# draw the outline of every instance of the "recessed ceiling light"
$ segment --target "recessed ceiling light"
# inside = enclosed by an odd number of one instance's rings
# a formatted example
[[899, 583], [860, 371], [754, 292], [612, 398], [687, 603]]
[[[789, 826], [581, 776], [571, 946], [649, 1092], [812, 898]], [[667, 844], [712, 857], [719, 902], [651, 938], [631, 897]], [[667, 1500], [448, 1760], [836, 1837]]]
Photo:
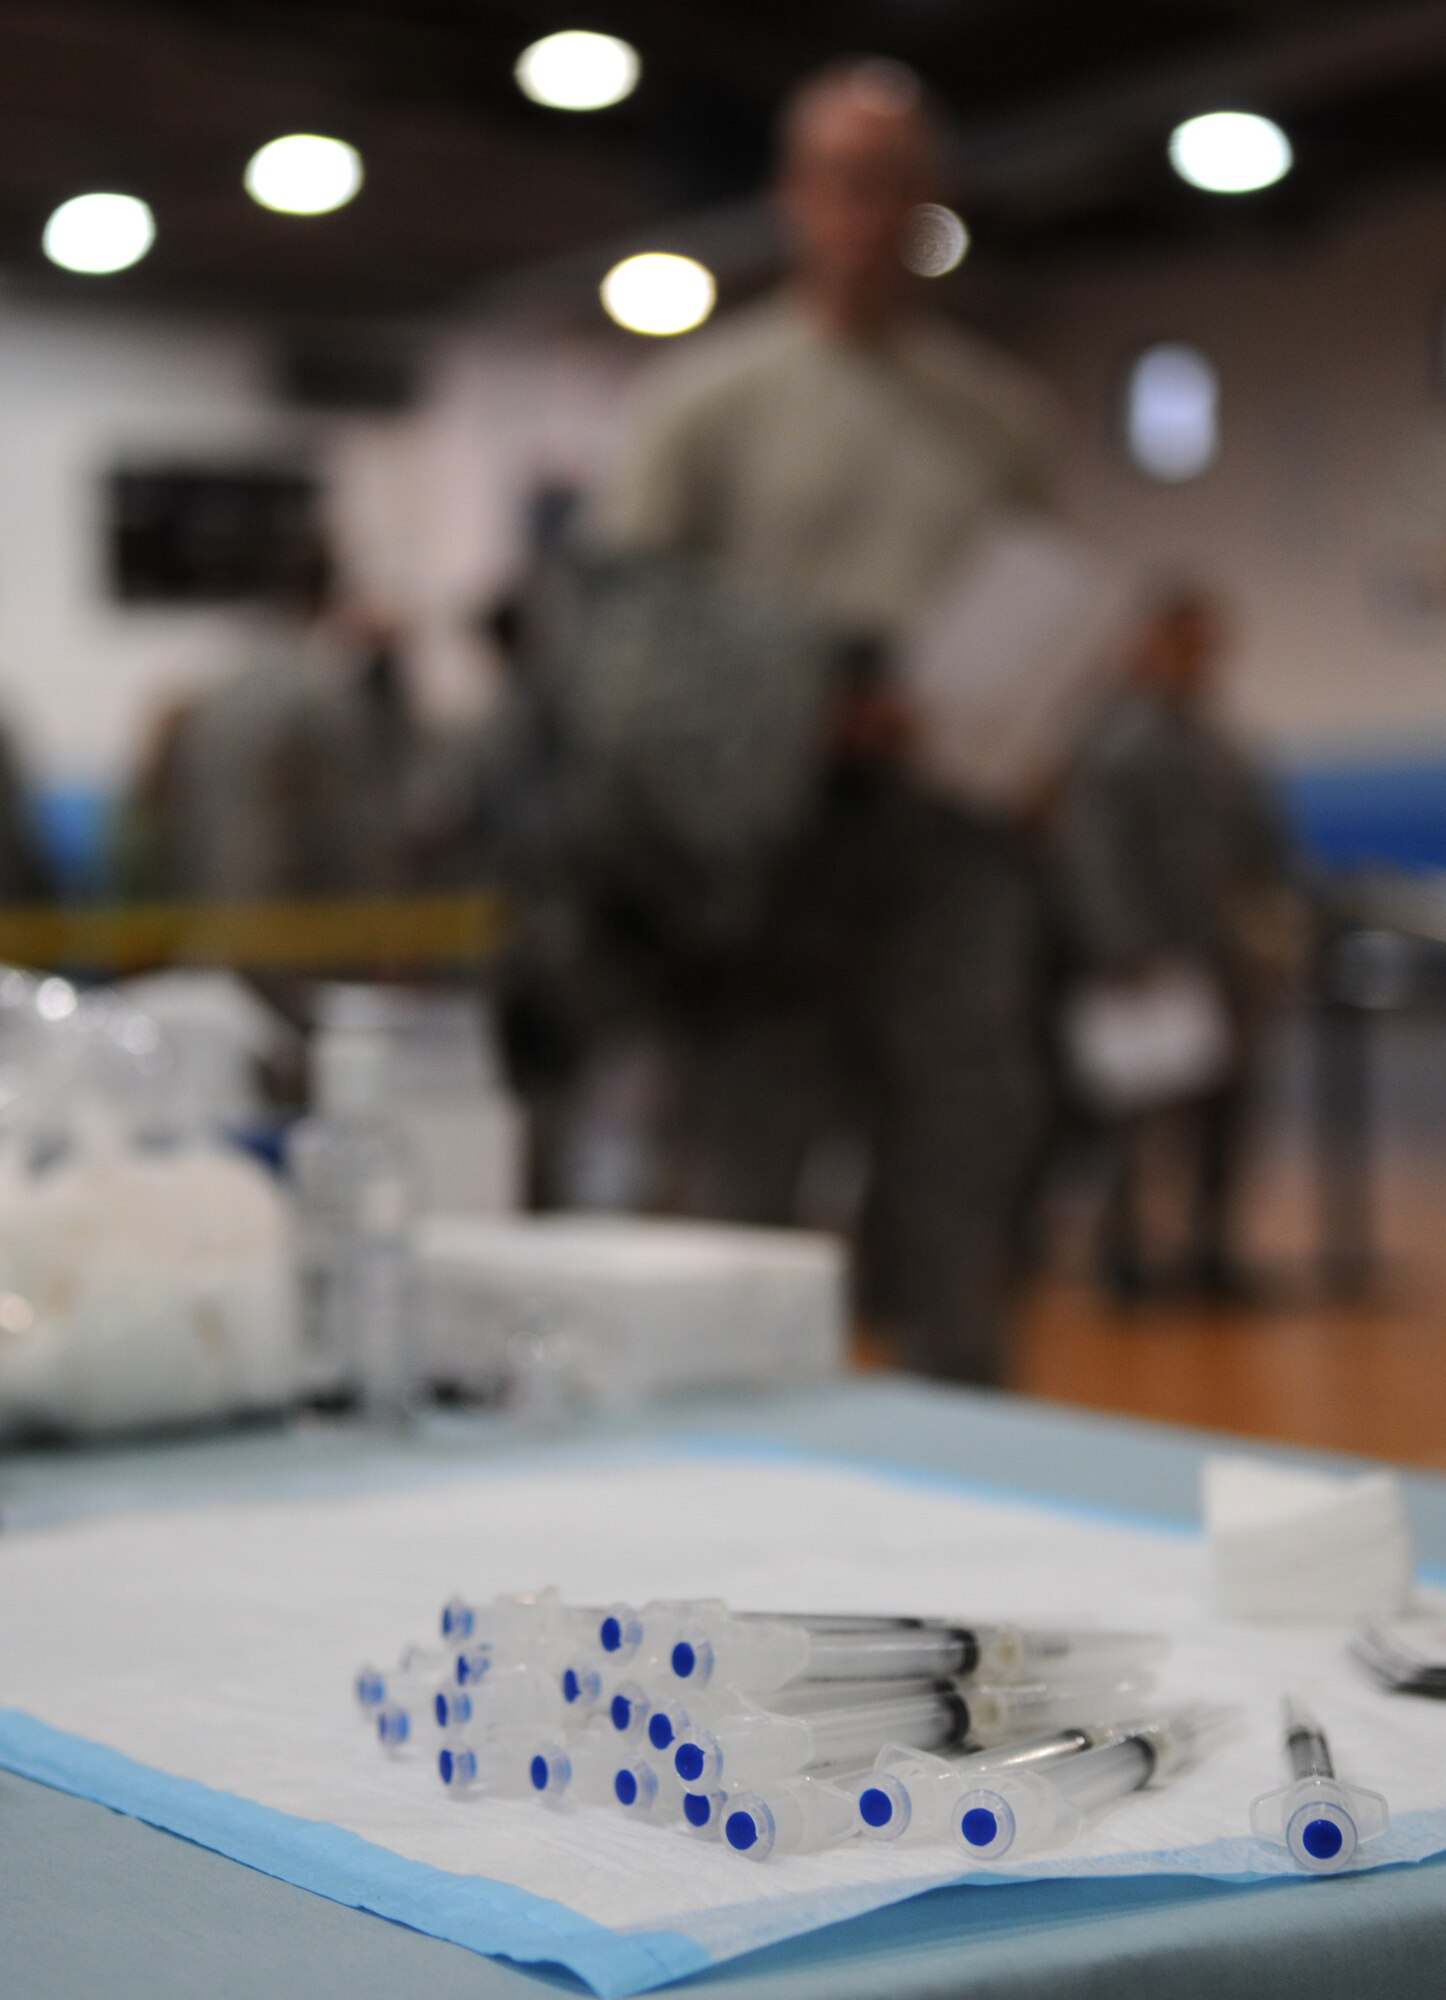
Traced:
[[961, 217], [947, 206], [931, 203], [916, 207], [908, 219], [901, 256], [906, 267], [918, 275], [930, 278], [940, 277], [957, 268], [967, 253], [970, 242], [969, 233]]
[[42, 247], [49, 260], [63, 268], [84, 274], [110, 274], [134, 265], [147, 253], [155, 239], [155, 222], [150, 206], [135, 196], [113, 193], [89, 193], [67, 200], [52, 213], [43, 230]]
[[362, 184], [363, 170], [359, 152], [345, 141], [315, 134], [289, 134], [266, 143], [253, 155], [244, 173], [245, 189], [259, 205], [277, 212], [302, 215], [328, 214], [353, 199]]
[[626, 258], [609, 271], [600, 288], [601, 301], [613, 321], [633, 332], [655, 336], [677, 335], [691, 330], [708, 318], [716, 299], [716, 282], [708, 268], [688, 257], [665, 253], [644, 253]]
[[1272, 185], [1284, 177], [1293, 164], [1293, 151], [1284, 131], [1271, 120], [1254, 113], [1221, 111], [1190, 118], [1175, 129], [1169, 143], [1169, 158], [1176, 172], [1191, 185], [1213, 193], [1249, 193]]
[[519, 87], [531, 100], [551, 108], [582, 111], [606, 108], [628, 97], [637, 85], [641, 67], [638, 53], [630, 44], [614, 36], [582, 30], [554, 32], [529, 46], [517, 60], [514, 73]]

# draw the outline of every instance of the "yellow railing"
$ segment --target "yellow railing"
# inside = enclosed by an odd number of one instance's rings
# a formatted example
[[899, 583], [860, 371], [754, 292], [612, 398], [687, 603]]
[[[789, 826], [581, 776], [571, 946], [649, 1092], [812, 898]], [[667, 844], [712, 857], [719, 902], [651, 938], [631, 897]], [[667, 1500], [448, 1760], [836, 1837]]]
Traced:
[[477, 965], [494, 956], [505, 936], [507, 923], [503, 899], [492, 893], [470, 892], [403, 896], [65, 906], [0, 905], [0, 963], [122, 973], [165, 964], [222, 965], [255, 972], [401, 971]]

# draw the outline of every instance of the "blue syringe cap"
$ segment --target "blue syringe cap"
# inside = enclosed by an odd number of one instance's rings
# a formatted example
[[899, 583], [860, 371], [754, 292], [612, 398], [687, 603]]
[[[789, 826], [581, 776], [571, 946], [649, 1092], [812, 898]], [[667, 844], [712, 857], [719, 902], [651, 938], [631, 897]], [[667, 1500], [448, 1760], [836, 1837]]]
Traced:
[[707, 1685], [712, 1676], [715, 1663], [713, 1648], [708, 1638], [702, 1632], [689, 1632], [680, 1635], [671, 1648], [669, 1663], [675, 1677], [695, 1687]]
[[441, 1632], [444, 1639], [461, 1640], [472, 1636], [476, 1626], [476, 1615], [474, 1609], [458, 1596], [445, 1603], [441, 1613]]
[[406, 1710], [393, 1707], [383, 1707], [377, 1715], [377, 1727], [379, 1739], [386, 1747], [398, 1747], [408, 1741], [411, 1733], [410, 1716]]
[[598, 1626], [598, 1642], [603, 1651], [614, 1657], [628, 1657], [637, 1650], [642, 1640], [642, 1625], [640, 1617], [630, 1606], [620, 1604], [610, 1607], [603, 1615]]
[[1332, 1873], [1349, 1865], [1361, 1843], [1378, 1837], [1389, 1825], [1389, 1809], [1382, 1795], [1335, 1779], [1316, 1775], [1255, 1799], [1251, 1808], [1251, 1828], [1260, 1838], [1283, 1843], [1299, 1867], [1311, 1873]]
[[875, 1839], [894, 1839], [900, 1837], [907, 1829], [912, 1814], [912, 1804], [908, 1790], [897, 1778], [887, 1772], [874, 1772], [858, 1793], [858, 1812], [862, 1831]]

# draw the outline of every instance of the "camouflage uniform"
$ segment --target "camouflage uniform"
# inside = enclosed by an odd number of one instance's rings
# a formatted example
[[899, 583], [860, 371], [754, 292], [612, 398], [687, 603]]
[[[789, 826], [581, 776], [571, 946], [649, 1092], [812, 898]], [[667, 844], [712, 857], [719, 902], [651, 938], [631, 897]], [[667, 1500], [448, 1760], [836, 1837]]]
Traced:
[[[1230, 1203], [1238, 1173], [1260, 999], [1258, 976], [1239, 921], [1248, 898], [1285, 882], [1288, 860], [1282, 828], [1259, 776], [1239, 750], [1203, 717], [1144, 689], [1120, 693], [1098, 718], [1072, 772], [1056, 823], [1054, 857], [1061, 913], [1077, 963], [1096, 977], [1127, 978], [1164, 963], [1192, 963], [1214, 975], [1235, 1025], [1236, 1056], [1231, 1075], [1219, 1089], [1162, 1114], [1193, 1166], [1193, 1256], [1198, 1274], [1209, 1286], [1228, 1282]], [[1129, 1287], [1142, 1276], [1138, 1184], [1146, 1121], [1136, 1119], [1117, 1132], [1117, 1175], [1106, 1223], [1106, 1258], [1114, 1278]]]
[[345, 655], [315, 634], [291, 647], [283, 645], [198, 699], [181, 724], [168, 793], [175, 826], [169, 843], [182, 895], [236, 899], [396, 891], [412, 881], [411, 802], [417, 774], [417, 733], [401, 702], [374, 699]]
[[[863, 1301], [901, 1337], [910, 1362], [939, 1375], [987, 1381], [997, 1376], [1013, 1215], [1043, 1120], [1044, 1076], [1039, 1049], [1037, 904], [1030, 875], [1008, 833], [922, 794], [897, 772], [825, 769], [824, 747], [832, 685], [817, 663], [860, 641], [886, 654], [1004, 507], [1038, 499], [1050, 416], [1031, 378], [992, 351], [928, 318], [904, 323], [874, 347], [824, 335], [786, 303], [768, 302], [692, 343], [649, 379], [622, 463], [596, 506], [598, 538], [611, 550], [697, 567], [694, 590], [734, 593], [774, 607], [773, 639], [748, 638], [720, 597], [714, 631], [735, 630], [734, 643], [696, 644], [683, 620], [658, 655], [708, 724], [715, 773], [671, 787], [669, 810], [680, 821], [691, 799], [751, 825], [757, 839], [716, 868], [726, 838], [691, 844], [711, 893], [673, 896], [682, 917], [656, 962], [672, 989], [666, 1018], [677, 1054], [677, 1202], [692, 1211], [777, 1225], [799, 1219], [800, 1182], [814, 1148], [846, 1127], [867, 1142], [869, 1178], [857, 1229]], [[627, 795], [662, 798], [668, 787], [637, 776], [655, 702], [632, 719]], [[774, 778], [774, 820], [759, 811], [761, 772]], [[689, 907], [723, 919], [690, 935]], [[792, 785], [779, 779], [781, 741], [790, 745]], [[785, 606], [801, 627], [788, 659]], [[770, 673], [745, 671], [763, 644]]]

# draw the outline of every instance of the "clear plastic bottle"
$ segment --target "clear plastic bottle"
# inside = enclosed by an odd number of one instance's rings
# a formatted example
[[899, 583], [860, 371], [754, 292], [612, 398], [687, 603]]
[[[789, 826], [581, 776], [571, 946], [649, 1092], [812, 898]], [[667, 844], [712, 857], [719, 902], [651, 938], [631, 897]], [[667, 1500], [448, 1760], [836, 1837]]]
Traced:
[[305, 1384], [315, 1394], [351, 1392], [370, 1415], [393, 1418], [403, 1415], [415, 1386], [412, 1184], [409, 1160], [389, 1112], [390, 1049], [383, 1031], [348, 1024], [319, 1031], [313, 1055], [313, 1114], [296, 1126], [288, 1153], [296, 1200], [296, 1245], [303, 1300], [303, 1367]]

